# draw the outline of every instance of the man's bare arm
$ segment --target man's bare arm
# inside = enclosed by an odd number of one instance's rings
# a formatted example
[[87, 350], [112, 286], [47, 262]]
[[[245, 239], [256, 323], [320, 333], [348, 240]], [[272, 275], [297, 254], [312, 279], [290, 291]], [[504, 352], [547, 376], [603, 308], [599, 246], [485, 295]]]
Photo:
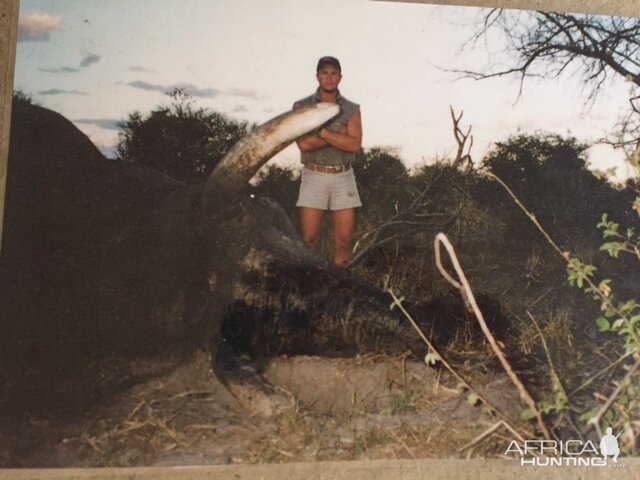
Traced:
[[321, 130], [319, 135], [322, 140], [331, 145], [342, 150], [355, 153], [362, 149], [362, 133], [361, 114], [359, 109], [350, 119], [346, 127], [346, 131], [342, 130], [339, 132], [332, 132], [325, 128]]
[[296, 141], [296, 142], [301, 152], [307, 152], [315, 150], [326, 147], [328, 143], [317, 135], [316, 134], [313, 134], [301, 137]]

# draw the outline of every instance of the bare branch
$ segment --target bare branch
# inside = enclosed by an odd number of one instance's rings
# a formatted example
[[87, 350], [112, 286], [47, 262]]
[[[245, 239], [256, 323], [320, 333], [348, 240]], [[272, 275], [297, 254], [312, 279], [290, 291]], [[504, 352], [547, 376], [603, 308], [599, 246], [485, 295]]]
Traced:
[[[395, 214], [377, 226], [362, 235], [354, 244], [352, 251], [353, 256], [349, 266], [353, 266], [373, 250], [379, 247], [399, 238], [407, 238], [417, 232], [427, 230], [434, 224], [427, 221], [435, 217], [439, 217], [438, 228], [441, 228], [461, 217], [464, 204], [462, 201], [458, 203], [456, 209], [452, 212], [447, 214], [430, 211], [431, 206], [424, 198], [438, 180], [441, 174], [439, 173], [417, 194], [409, 206], [402, 209], [396, 209]], [[464, 165], [468, 173], [473, 167], [473, 163], [470, 153], [473, 145], [472, 126], [463, 131], [460, 125], [464, 112], [461, 110], [457, 116], [452, 106], [450, 106], [450, 113], [453, 124], [453, 134], [457, 144], [457, 152], [451, 166], [457, 169]]]
[[[463, 115], [463, 109], [457, 117], [455, 114], [453, 109], [450, 105], [450, 112], [453, 123], [453, 129], [454, 137], [458, 146], [457, 149], [456, 155], [452, 163], [455, 168], [459, 168], [463, 163], [467, 162], [467, 169], [472, 166], [470, 151], [473, 144], [473, 136], [470, 136], [472, 126], [469, 126], [465, 134], [460, 127], [460, 121]], [[467, 141], [469, 141], [468, 149], [466, 155], [464, 151]]]
[[[581, 75], [586, 108], [593, 106], [599, 94], [613, 79], [621, 77], [633, 83], [634, 87], [640, 87], [640, 19], [546, 12], [492, 11], [485, 15], [471, 41], [465, 42], [465, 48], [474, 45], [479, 38], [489, 39], [489, 31], [497, 31], [502, 34], [506, 47], [503, 52], [510, 59], [498, 69], [489, 64], [485, 70], [449, 70], [468, 78], [479, 80], [518, 74], [520, 80], [516, 103], [523, 93], [525, 79], [532, 77], [557, 78], [563, 75]], [[630, 100], [630, 112], [622, 116], [617, 125], [613, 140], [607, 138], [604, 142], [619, 148], [623, 148], [628, 155], [640, 146], [640, 107], [634, 102], [639, 99], [634, 91]]]
[[472, 37], [473, 42], [465, 42], [465, 46], [470, 45], [482, 36], [486, 38], [487, 34], [490, 30], [497, 29], [502, 33], [507, 43], [507, 53], [515, 57], [513, 66], [496, 71], [490, 67], [485, 71], [456, 71], [472, 78], [481, 79], [520, 73], [521, 81], [530, 76], [559, 76], [571, 65], [582, 71], [586, 83], [591, 83], [591, 91], [589, 97], [596, 95], [607, 77], [613, 73], [624, 76], [640, 86], [640, 60], [637, 55], [640, 50], [640, 20], [583, 15], [574, 15], [558, 13], [534, 12], [526, 14], [502, 11], [498, 14], [493, 10], [484, 16], [484, 20], [478, 30]]

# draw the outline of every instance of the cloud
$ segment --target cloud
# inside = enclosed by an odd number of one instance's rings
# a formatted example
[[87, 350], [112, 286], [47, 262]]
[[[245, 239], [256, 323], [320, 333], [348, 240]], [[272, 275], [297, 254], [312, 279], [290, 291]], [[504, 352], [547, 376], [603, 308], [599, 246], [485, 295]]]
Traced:
[[42, 72], [51, 73], [78, 73], [82, 69], [99, 62], [101, 57], [93, 53], [83, 58], [78, 68], [70, 67], [46, 68], [39, 68], [38, 70]]
[[37, 12], [33, 12], [19, 17], [18, 28], [18, 41], [49, 41], [50, 37], [50, 32], [62, 29], [62, 18], [57, 16], [52, 16], [46, 13]]
[[76, 95], [85, 95], [83, 96], [89, 95], [85, 92], [74, 90], [52, 89], [47, 90], [38, 92], [41, 95], [59, 95], [63, 94]]
[[39, 68], [38, 70], [43, 72], [50, 73], [76, 73], [80, 70], [79, 69], [71, 67], [61, 67], [57, 68], [52, 68], [48, 69], [44, 68]]
[[135, 65], [128, 68], [129, 71], [140, 72], [153, 73], [154, 71], [155, 70], [148, 69], [142, 66], [138, 65]]
[[233, 110], [233, 112], [248, 112], [248, 109], [243, 105], [237, 105]]
[[101, 58], [99, 55], [94, 54], [90, 54], [85, 57], [84, 57], [80, 63], [80, 68], [85, 68], [95, 63], [99, 62]]
[[257, 91], [249, 89], [232, 88], [226, 91], [227, 94], [240, 97], [252, 99], [257, 100], [261, 98]]
[[156, 91], [160, 91], [164, 92], [167, 87], [142, 81], [137, 80], [127, 83], [126, 85], [136, 88], [144, 90]]
[[120, 120], [110, 119], [74, 119], [73, 122], [79, 124], [83, 124], [96, 126], [100, 128], [106, 129], [117, 130], [118, 128], [118, 123], [120, 123]]
[[157, 91], [165, 93], [171, 92], [173, 90], [179, 88], [185, 90], [186, 93], [194, 97], [200, 97], [213, 98], [223, 93], [222, 91], [212, 88], [201, 89], [191, 84], [184, 83], [169, 85], [160, 85], [138, 80], [130, 82], [126, 85], [136, 88], [149, 91]]
[[55, 68], [39, 68], [38, 70], [43, 72], [56, 74], [61, 73], [76, 73], [80, 72], [80, 70], [100, 61], [101, 57], [95, 54], [89, 54], [82, 59], [80, 63], [78, 68], [66, 66]]
[[[199, 88], [191, 84], [186, 83], [182, 83], [170, 85], [165, 85], [155, 84], [140, 80], [136, 80], [125, 84], [132, 87], [150, 91], [157, 91], [166, 93], [178, 88], [185, 90], [185, 92], [193, 97], [200, 97], [213, 98], [222, 95], [226, 95], [252, 99], [255, 100], [262, 98], [256, 90], [234, 88], [227, 90], [221, 90], [214, 88]], [[135, 67], [130, 67], [129, 70], [134, 70]], [[137, 71], [143, 71], [137, 69]]]

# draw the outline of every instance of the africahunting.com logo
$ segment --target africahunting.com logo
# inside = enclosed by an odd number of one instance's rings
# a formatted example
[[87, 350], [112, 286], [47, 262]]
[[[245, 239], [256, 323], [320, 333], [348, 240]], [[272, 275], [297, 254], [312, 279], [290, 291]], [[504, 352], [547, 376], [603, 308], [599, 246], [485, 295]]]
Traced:
[[598, 449], [592, 441], [574, 440], [559, 441], [551, 440], [527, 440], [523, 442], [511, 441], [504, 454], [519, 456], [521, 466], [551, 467], [556, 466], [580, 466], [626, 468], [628, 466], [618, 462], [619, 451], [618, 438], [626, 428], [625, 426], [618, 434], [614, 436], [611, 428], [607, 428], [606, 435], [602, 436]]

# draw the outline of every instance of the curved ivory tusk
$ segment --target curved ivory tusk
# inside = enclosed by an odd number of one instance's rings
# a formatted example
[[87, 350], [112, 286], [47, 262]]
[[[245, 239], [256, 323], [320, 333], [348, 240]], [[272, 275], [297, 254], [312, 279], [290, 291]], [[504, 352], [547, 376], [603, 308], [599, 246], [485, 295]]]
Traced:
[[225, 156], [212, 171], [204, 187], [202, 198], [203, 210], [207, 211], [217, 203], [213, 198], [223, 193], [226, 198], [245, 187], [247, 183], [268, 160], [299, 137], [328, 121], [340, 112], [338, 104], [328, 103], [318, 103], [313, 105], [288, 112], [274, 118], [259, 127], [238, 142]]

